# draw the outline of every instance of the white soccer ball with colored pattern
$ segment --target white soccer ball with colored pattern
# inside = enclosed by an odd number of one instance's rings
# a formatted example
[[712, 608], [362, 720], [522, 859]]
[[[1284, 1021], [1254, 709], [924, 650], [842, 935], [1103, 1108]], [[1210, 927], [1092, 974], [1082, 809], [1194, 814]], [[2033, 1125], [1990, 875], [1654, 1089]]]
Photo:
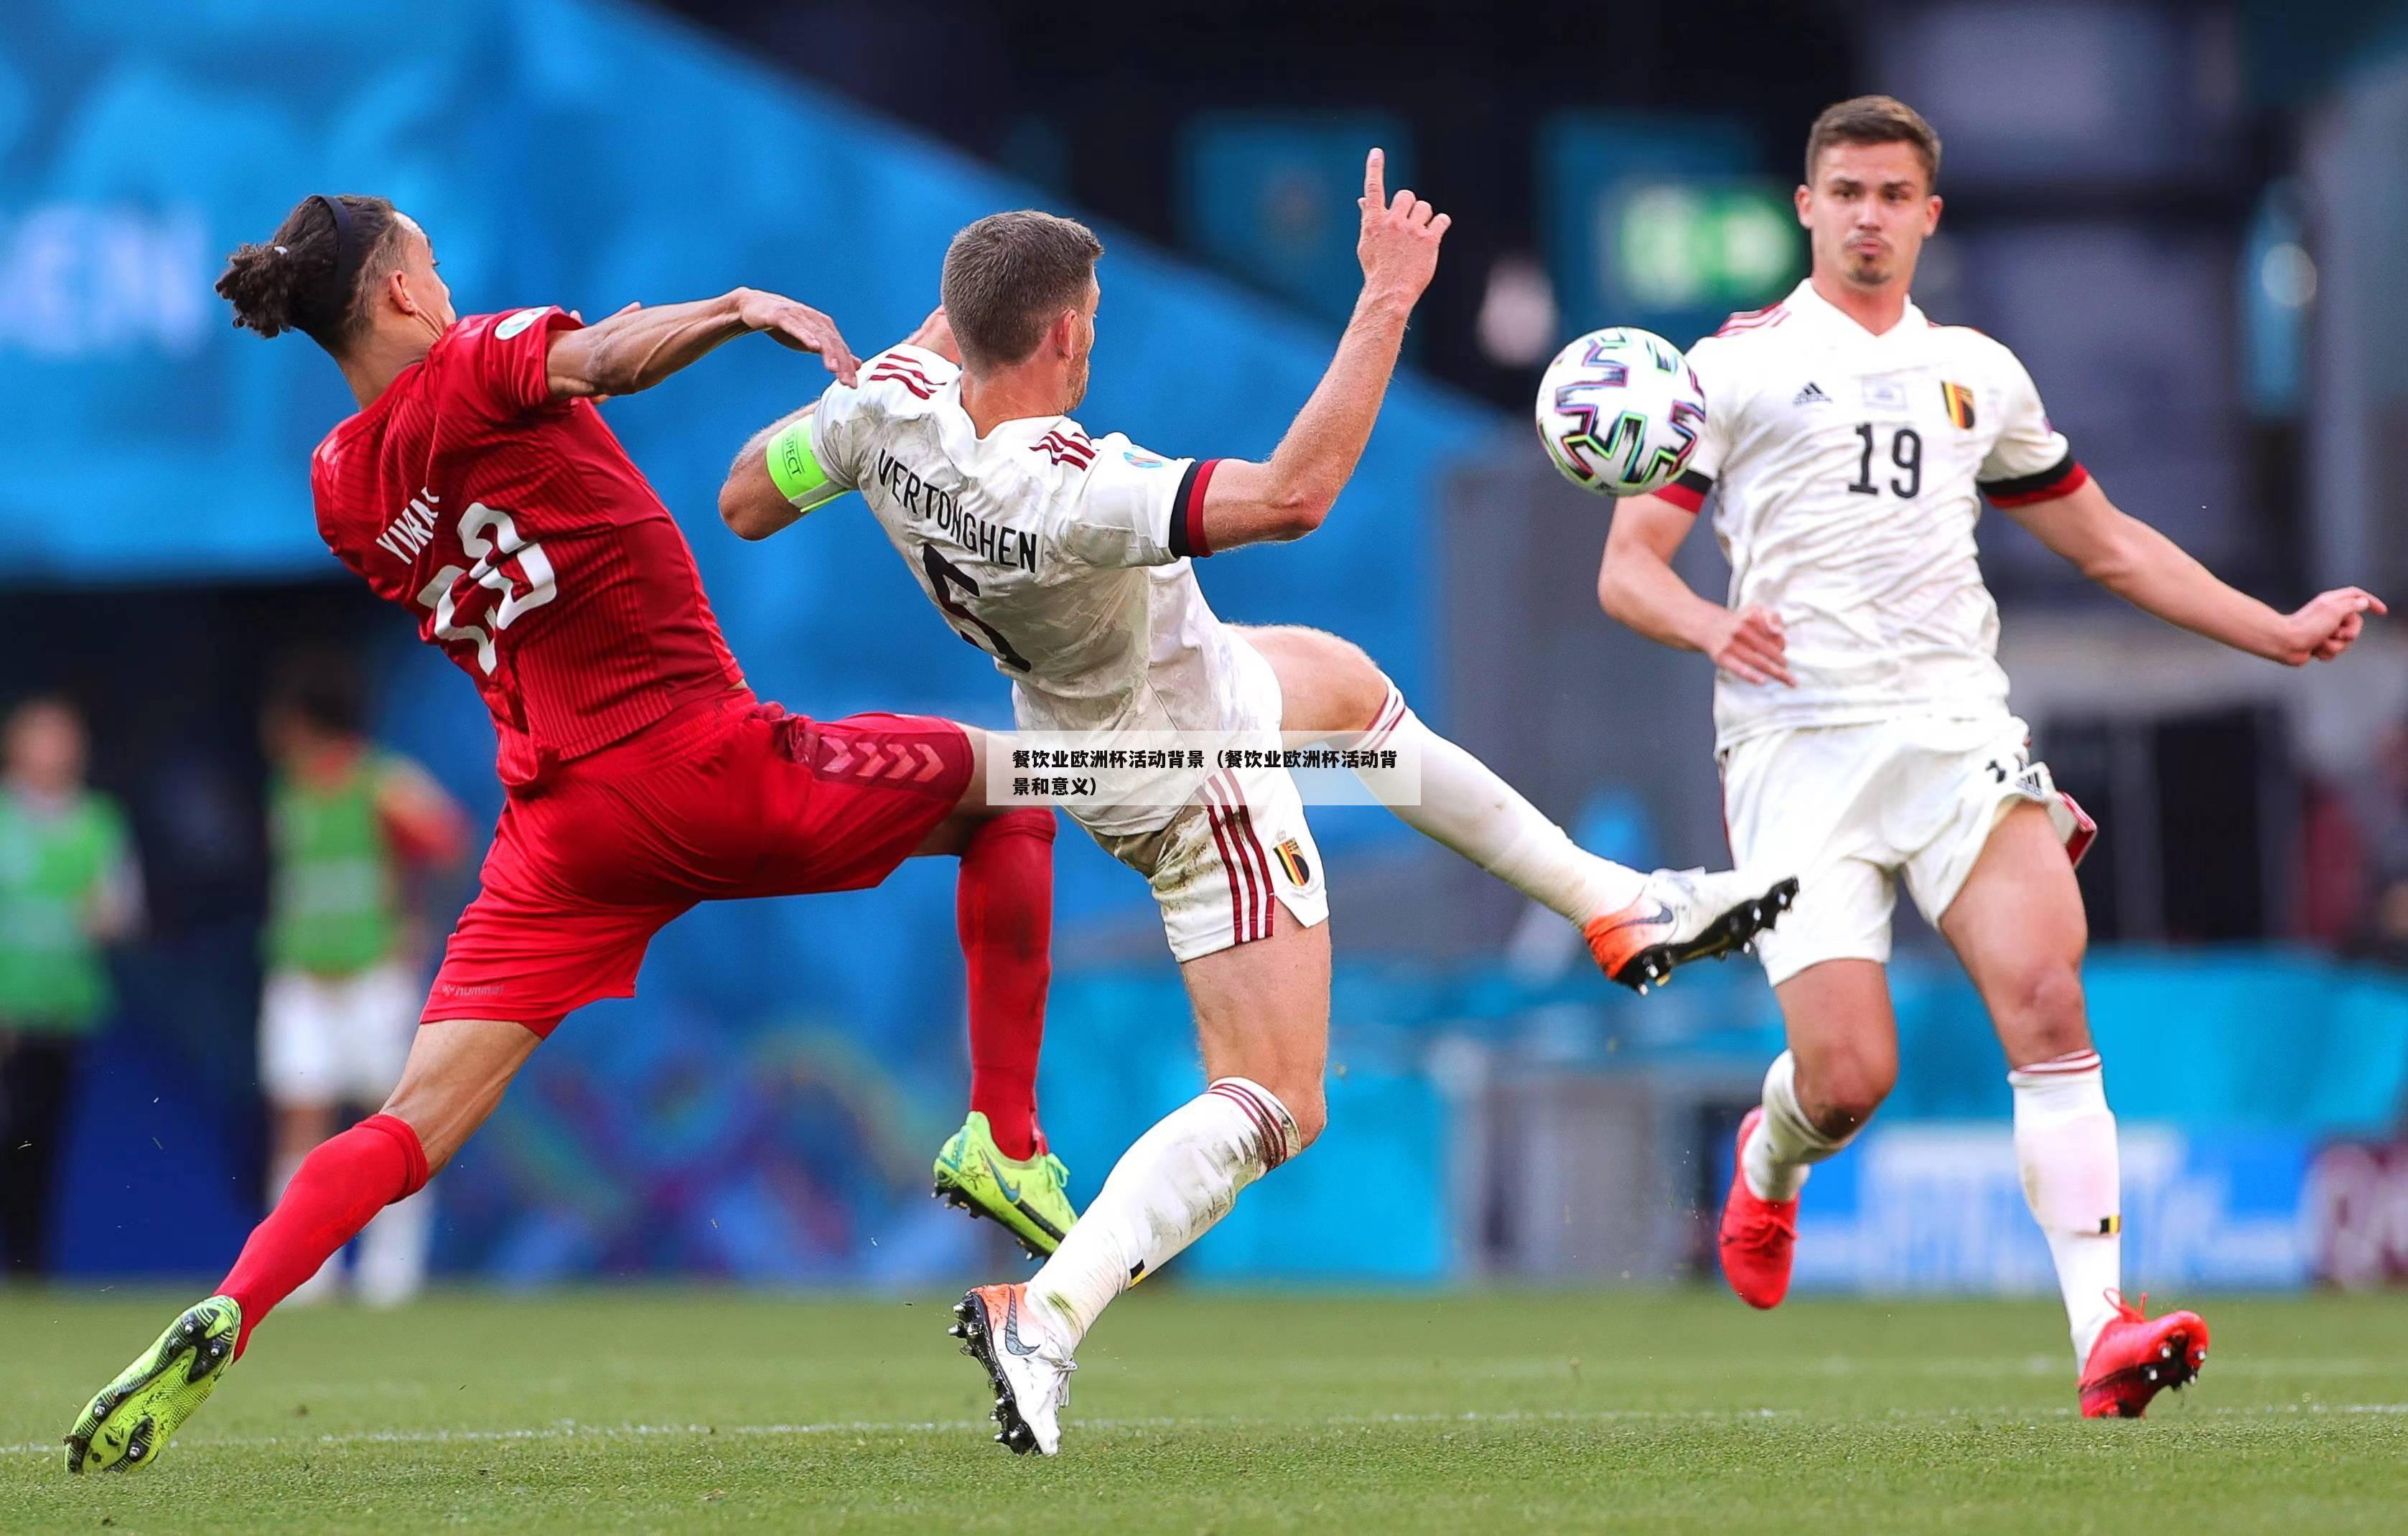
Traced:
[[1636, 328], [1617, 327], [1594, 331], [1569, 343], [1550, 363], [1541, 381], [1534, 412], [1539, 434], [1556, 468], [1573, 484], [1592, 492], [1620, 497], [1649, 493], [1670, 482], [1687, 466], [1706, 418], [1702, 390], [1681, 350], [1656, 334]]

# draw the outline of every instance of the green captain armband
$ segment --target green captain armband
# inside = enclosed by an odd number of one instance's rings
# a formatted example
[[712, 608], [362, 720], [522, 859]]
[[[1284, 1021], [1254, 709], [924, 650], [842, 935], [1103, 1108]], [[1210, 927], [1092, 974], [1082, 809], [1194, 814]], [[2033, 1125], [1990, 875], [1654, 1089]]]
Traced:
[[776, 432], [766, 448], [766, 466], [779, 491], [799, 511], [806, 512], [845, 494], [849, 488], [834, 482], [820, 462], [812, 446], [813, 417], [806, 417]]

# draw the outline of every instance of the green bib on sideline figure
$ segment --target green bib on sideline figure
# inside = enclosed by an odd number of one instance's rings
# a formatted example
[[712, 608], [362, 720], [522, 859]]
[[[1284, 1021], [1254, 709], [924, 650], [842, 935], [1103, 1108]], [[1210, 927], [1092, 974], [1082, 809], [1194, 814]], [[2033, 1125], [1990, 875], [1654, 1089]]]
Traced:
[[15, 793], [0, 789], [0, 1026], [37, 1032], [83, 1033], [92, 1031], [113, 999], [100, 944], [89, 933], [88, 919], [99, 889], [127, 856], [128, 839], [122, 816], [108, 800], [82, 792], [59, 814], [33, 810]]
[[398, 869], [377, 812], [377, 789], [388, 764], [380, 755], [368, 752], [329, 785], [309, 785], [280, 773], [271, 787], [270, 812], [275, 867], [265, 948], [269, 966], [332, 977], [355, 974], [388, 960], [399, 941]]

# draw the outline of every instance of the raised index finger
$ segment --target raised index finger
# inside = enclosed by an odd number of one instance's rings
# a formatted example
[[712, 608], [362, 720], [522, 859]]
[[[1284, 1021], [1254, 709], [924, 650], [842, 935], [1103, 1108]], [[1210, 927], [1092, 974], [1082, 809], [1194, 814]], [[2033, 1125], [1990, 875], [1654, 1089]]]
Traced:
[[1366, 166], [1364, 194], [1365, 206], [1369, 209], [1382, 209], [1385, 205], [1383, 174], [1384, 164], [1384, 150], [1375, 147], [1369, 151]]

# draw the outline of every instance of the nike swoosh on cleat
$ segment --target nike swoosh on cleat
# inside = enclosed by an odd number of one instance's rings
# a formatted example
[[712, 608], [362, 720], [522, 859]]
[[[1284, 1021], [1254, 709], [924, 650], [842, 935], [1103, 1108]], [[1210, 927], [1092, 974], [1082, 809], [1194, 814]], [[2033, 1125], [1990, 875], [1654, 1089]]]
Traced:
[[1627, 917], [1609, 925], [1599, 932], [1618, 932], [1626, 928], [1668, 923], [1673, 920], [1674, 915], [1670, 905], [1659, 901], [1655, 914]]
[[1017, 1301], [1015, 1298], [1008, 1300], [1003, 1333], [1006, 1347], [1012, 1355], [1025, 1357], [1033, 1355], [1038, 1351], [1032, 1346], [1025, 1346], [1021, 1343], [1017, 1330]]
[[1006, 1179], [1001, 1169], [992, 1155], [982, 1151], [981, 1156], [986, 1165], [989, 1174], [995, 1179], [1007, 1202], [1017, 1207], [1021, 1204], [1020, 1189]]

